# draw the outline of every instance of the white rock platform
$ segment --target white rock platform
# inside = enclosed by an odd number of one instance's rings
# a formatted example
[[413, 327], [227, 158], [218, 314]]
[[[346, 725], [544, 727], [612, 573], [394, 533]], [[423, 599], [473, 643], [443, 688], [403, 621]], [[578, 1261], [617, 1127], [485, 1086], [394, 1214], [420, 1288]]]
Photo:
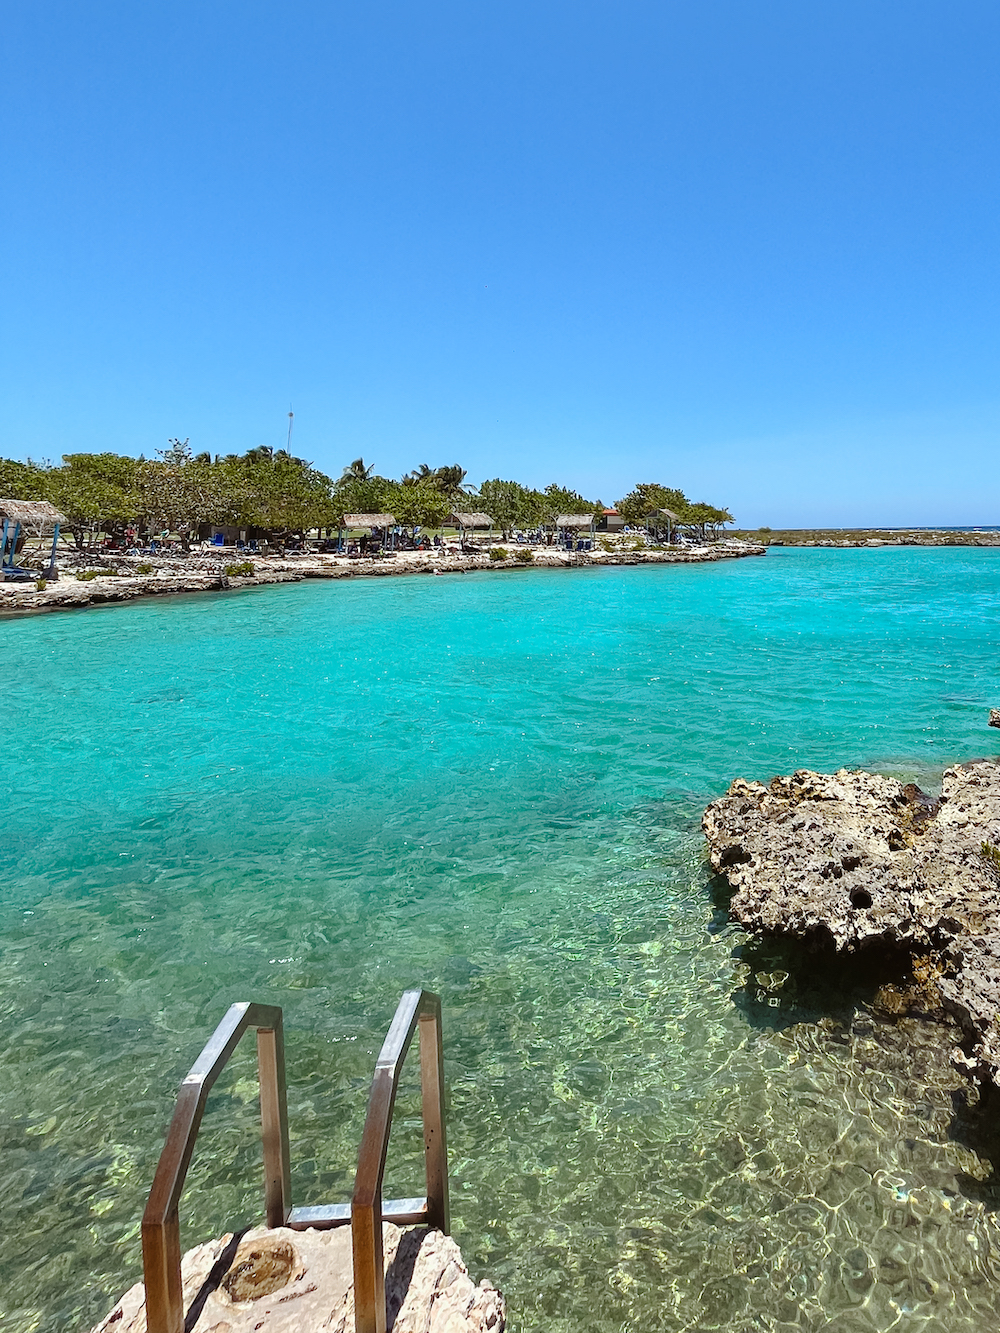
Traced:
[[[350, 1227], [324, 1231], [256, 1228], [237, 1236], [230, 1234], [187, 1251], [181, 1262], [185, 1311], [198, 1314], [188, 1333], [355, 1333]], [[385, 1222], [383, 1234], [386, 1275], [388, 1329], [395, 1333], [501, 1333], [506, 1324], [503, 1296], [487, 1280], [474, 1285], [455, 1242], [441, 1232], [421, 1226], [404, 1230]], [[147, 1333], [144, 1284], [136, 1283], [92, 1333]]]

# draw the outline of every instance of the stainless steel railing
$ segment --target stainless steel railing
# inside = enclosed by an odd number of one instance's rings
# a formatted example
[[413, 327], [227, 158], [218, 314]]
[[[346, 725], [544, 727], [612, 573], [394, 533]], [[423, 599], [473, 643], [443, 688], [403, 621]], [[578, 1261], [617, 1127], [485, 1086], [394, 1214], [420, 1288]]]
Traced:
[[[357, 1333], [386, 1333], [382, 1221], [404, 1224], [423, 1223], [447, 1232], [450, 1228], [446, 1139], [443, 1106], [443, 1054], [440, 998], [430, 992], [413, 989], [403, 994], [376, 1063], [361, 1142], [352, 1203], [292, 1208], [282, 1015], [280, 1007], [246, 1003], [233, 1004], [181, 1084], [175, 1109], [142, 1220], [142, 1244], [148, 1333], [183, 1333], [184, 1323], [179, 1222], [179, 1203], [209, 1091], [247, 1029], [256, 1027], [265, 1183], [265, 1216], [269, 1228], [284, 1225], [300, 1230], [351, 1224]], [[426, 1197], [382, 1201], [382, 1186], [396, 1094], [406, 1053], [419, 1029], [426, 1182]]]

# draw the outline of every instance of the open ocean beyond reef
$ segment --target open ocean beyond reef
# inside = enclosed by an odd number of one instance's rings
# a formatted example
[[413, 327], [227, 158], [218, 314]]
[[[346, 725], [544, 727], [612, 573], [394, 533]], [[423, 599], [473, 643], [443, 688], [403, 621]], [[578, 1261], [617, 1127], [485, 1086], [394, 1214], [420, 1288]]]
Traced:
[[[1, 621], [0, 1006], [0, 1330], [85, 1331], [140, 1274], [138, 1224], [179, 1081], [231, 1001], [254, 998], [285, 1007], [294, 1203], [347, 1200], [374, 1057], [402, 989], [422, 984], [443, 996], [454, 1231], [472, 1272], [504, 1289], [515, 1333], [801, 1330], [954, 1332], [992, 1327], [1000, 1314], [1000, 1197], [981, 1123], [948, 1059], [953, 1036], [938, 1026], [879, 1021], [851, 994], [805, 980], [731, 926], [698, 829], [702, 808], [735, 777], [857, 765], [935, 785], [944, 765], [1000, 750], [985, 713], [1000, 702], [1000, 549], [795, 550], [715, 564], [313, 582]], [[245, 1041], [211, 1097], [180, 1213], [185, 1247], [262, 1217], [254, 1043]], [[422, 1190], [417, 1081], [412, 1071], [400, 1096], [386, 1182], [388, 1196]]]

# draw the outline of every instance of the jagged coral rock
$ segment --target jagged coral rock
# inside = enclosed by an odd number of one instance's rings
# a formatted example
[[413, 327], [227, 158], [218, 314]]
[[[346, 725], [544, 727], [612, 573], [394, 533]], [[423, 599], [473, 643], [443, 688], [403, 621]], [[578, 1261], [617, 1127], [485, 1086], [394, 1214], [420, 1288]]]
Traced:
[[739, 779], [704, 812], [703, 823], [713, 867], [727, 876], [732, 887], [731, 914], [749, 930], [828, 943], [848, 952], [870, 947], [906, 952], [916, 961], [915, 980], [930, 982], [941, 1007], [960, 1022], [967, 1040], [967, 1067], [976, 1075], [1000, 1082], [1000, 877], [982, 845], [1000, 842], [1000, 764], [981, 759], [945, 770], [940, 801], [934, 801], [915, 786], [874, 774], [841, 770], [832, 775], [802, 770], [764, 785]]

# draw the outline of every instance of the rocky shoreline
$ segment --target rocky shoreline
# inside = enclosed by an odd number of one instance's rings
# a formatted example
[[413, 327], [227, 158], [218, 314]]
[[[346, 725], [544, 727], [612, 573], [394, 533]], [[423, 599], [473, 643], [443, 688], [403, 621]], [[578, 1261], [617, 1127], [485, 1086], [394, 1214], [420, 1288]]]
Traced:
[[767, 546], [780, 547], [844, 548], [915, 547], [1000, 547], [1000, 531], [969, 531], [955, 532], [936, 530], [897, 532], [870, 530], [841, 531], [837, 530], [774, 530], [762, 529], [755, 533], [736, 533], [732, 535], [745, 540], [758, 540]]
[[981, 1084], [1000, 1084], [1000, 817], [1000, 762], [983, 758], [949, 768], [943, 775], [941, 798], [934, 799], [915, 786], [870, 773], [844, 770], [831, 775], [802, 770], [764, 784], [737, 779], [704, 813], [702, 823], [713, 868], [729, 880], [731, 916], [755, 936], [793, 940], [802, 946], [809, 967], [823, 966], [822, 956], [864, 957], [884, 981], [874, 1005], [891, 1014], [911, 1013], [956, 1022], [961, 1035], [954, 1062]]
[[[254, 556], [193, 552], [189, 555], [127, 556], [121, 553], [87, 552], [60, 552], [60, 579], [39, 590], [33, 583], [0, 583], [0, 616], [82, 608], [156, 595], [186, 594], [318, 579], [330, 579], [422, 574], [435, 575], [538, 568], [575, 568], [610, 565], [701, 563], [766, 554], [765, 547], [750, 543], [725, 542], [710, 545], [668, 549], [569, 552], [547, 547], [533, 548], [530, 562], [512, 557], [495, 562], [486, 551], [472, 555], [404, 551], [392, 557], [360, 559], [321, 555]], [[231, 572], [249, 564], [253, 572]]]

